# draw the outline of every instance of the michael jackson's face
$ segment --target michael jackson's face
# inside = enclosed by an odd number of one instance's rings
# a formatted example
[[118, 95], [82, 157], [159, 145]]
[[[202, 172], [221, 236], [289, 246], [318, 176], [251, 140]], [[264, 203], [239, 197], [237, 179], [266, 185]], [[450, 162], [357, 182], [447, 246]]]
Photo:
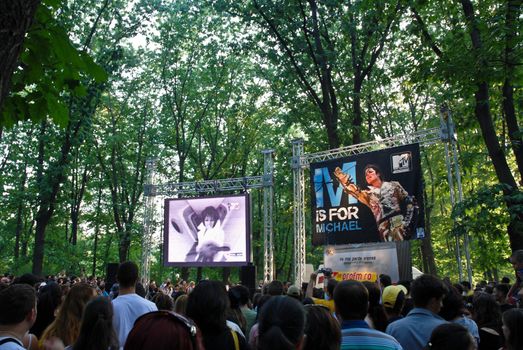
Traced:
[[208, 216], [207, 215], [204, 219], [204, 224], [207, 229], [213, 228], [214, 226], [214, 221], [212, 217]]
[[365, 176], [367, 184], [373, 185], [376, 181], [380, 181], [379, 177], [375, 169], [371, 168], [368, 168], [365, 172]]

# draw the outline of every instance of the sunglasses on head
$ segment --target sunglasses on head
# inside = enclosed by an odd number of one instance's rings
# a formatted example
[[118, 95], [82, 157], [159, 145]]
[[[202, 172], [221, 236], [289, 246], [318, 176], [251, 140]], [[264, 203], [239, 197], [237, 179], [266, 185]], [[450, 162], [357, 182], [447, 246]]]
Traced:
[[166, 318], [170, 320], [174, 321], [180, 324], [182, 324], [189, 333], [191, 338], [192, 348], [197, 350], [196, 341], [197, 329], [196, 324], [192, 320], [172, 311], [162, 310], [157, 311], [153, 311], [145, 314], [141, 316], [135, 321], [135, 326], [140, 320], [145, 319]]

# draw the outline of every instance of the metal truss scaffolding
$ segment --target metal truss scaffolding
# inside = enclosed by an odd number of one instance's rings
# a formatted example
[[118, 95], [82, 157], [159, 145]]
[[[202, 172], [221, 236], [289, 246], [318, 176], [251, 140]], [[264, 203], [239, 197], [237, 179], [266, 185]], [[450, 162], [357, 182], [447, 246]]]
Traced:
[[147, 182], [144, 186], [145, 207], [144, 220], [144, 233], [142, 243], [142, 253], [141, 280], [144, 285], [148, 284], [150, 277], [150, 261], [154, 228], [154, 222], [156, 202], [156, 197], [164, 197], [180, 195], [186, 195], [191, 196], [205, 194], [214, 194], [226, 192], [237, 191], [245, 192], [251, 189], [263, 188], [263, 210], [264, 216], [263, 220], [264, 224], [263, 232], [264, 240], [264, 280], [269, 281], [274, 278], [273, 233], [273, 223], [272, 219], [273, 207], [273, 171], [274, 167], [273, 162], [273, 150], [263, 150], [264, 160], [264, 174], [261, 176], [254, 176], [193, 182], [170, 183], [155, 185], [154, 180], [155, 164], [155, 160], [151, 159], [147, 161]]
[[[306, 258], [305, 251], [306, 243], [305, 220], [305, 177], [304, 172], [311, 163], [339, 158], [382, 149], [416, 143], [425, 146], [441, 142], [445, 142], [446, 154], [449, 155], [448, 146], [453, 150], [454, 170], [454, 175], [458, 180], [458, 186], [461, 201], [461, 183], [459, 173], [459, 167], [457, 162], [456, 137], [449, 137], [449, 131], [454, 132], [452, 121], [450, 115], [441, 121], [441, 127], [420, 130], [407, 135], [396, 136], [345, 147], [307, 154], [304, 153], [303, 139], [293, 140], [293, 155], [291, 166], [293, 171], [294, 187], [294, 242], [295, 246], [294, 255], [294, 271], [295, 283], [300, 286], [305, 280], [305, 270]], [[449, 181], [449, 185], [451, 189], [452, 203], [454, 203], [451, 161], [447, 155], [447, 162]], [[470, 282], [471, 274], [468, 251], [468, 235], [465, 239], [465, 249], [467, 256], [467, 263]], [[462, 262], [457, 260], [460, 267]]]

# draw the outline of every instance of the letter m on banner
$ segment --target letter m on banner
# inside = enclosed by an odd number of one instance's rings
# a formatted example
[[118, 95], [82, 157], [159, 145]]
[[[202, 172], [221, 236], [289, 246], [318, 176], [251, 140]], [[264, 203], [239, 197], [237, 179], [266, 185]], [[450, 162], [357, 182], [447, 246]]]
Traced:
[[[343, 188], [338, 185], [335, 191], [332, 178], [327, 167], [323, 167], [314, 169], [314, 183], [316, 204], [316, 208], [322, 208], [325, 206], [324, 197], [324, 190], [326, 189], [330, 204], [328, 207], [336, 207], [340, 205], [343, 193]], [[356, 162], [348, 162], [342, 164], [342, 171], [351, 176], [353, 182], [356, 183]], [[354, 204], [358, 201], [351, 196], [350, 196], [348, 196], [349, 200], [349, 204]]]

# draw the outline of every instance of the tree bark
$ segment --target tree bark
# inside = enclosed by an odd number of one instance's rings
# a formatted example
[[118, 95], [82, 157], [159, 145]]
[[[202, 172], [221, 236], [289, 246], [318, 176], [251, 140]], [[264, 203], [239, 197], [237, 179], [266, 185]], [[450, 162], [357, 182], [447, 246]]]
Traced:
[[511, 248], [515, 250], [523, 248], [523, 216], [518, 208], [522, 203], [516, 196], [519, 191], [517, 184], [512, 174], [504, 152], [500, 145], [498, 137], [496, 133], [490, 110], [490, 103], [489, 88], [486, 78], [487, 75], [485, 71], [487, 63], [482, 52], [482, 42], [480, 30], [475, 17], [473, 5], [470, 0], [461, 0], [464, 14], [469, 28], [472, 45], [472, 49], [475, 57], [475, 65], [477, 70], [476, 81], [475, 104], [475, 116], [479, 123], [482, 135], [494, 168], [498, 181], [504, 185], [503, 189], [505, 196], [505, 202], [509, 212], [513, 212], [516, 214], [511, 216], [511, 220], [507, 229], [509, 237]]
[[9, 93], [12, 75], [19, 64], [19, 57], [22, 52], [24, 39], [27, 32], [33, 22], [36, 11], [41, 1], [39, 0], [5, 0], [0, 2], [0, 96], [0, 111], [4, 102]]
[[518, 43], [517, 32], [518, 34], [518, 21], [522, 4], [522, 0], [507, 0], [507, 6], [505, 20], [505, 78], [502, 91], [503, 97], [503, 110], [509, 137], [520, 175], [520, 185], [523, 185], [523, 146], [522, 144], [523, 140], [522, 136], [518, 134], [520, 130], [517, 119], [514, 103], [514, 90], [513, 83], [515, 76], [515, 70], [517, 63], [517, 56], [515, 50]]

